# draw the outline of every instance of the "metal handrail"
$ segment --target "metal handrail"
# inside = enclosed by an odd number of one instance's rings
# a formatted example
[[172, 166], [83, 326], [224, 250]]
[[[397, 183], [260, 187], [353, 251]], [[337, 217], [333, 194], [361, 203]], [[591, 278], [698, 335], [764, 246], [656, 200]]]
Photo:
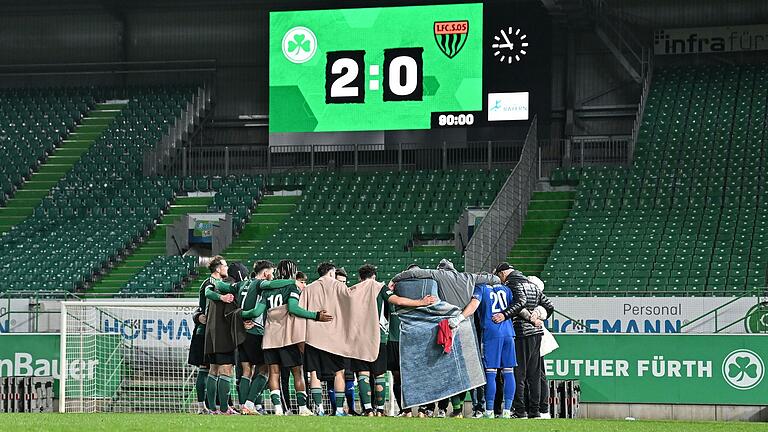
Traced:
[[[467, 271], [474, 272], [486, 270], [490, 267], [492, 259], [500, 259], [504, 257], [513, 244], [522, 228], [522, 223], [535, 183], [538, 179], [536, 165], [538, 150], [536, 134], [537, 130], [537, 120], [535, 116], [529, 128], [525, 143], [520, 158], [491, 205], [488, 212], [468, 243], [465, 252], [465, 266]], [[513, 208], [503, 208], [505, 205]], [[499, 217], [498, 221], [493, 219]]]
[[188, 72], [213, 74], [217, 71], [215, 59], [202, 59], [198, 60], [141, 61], [105, 62], [84, 62], [47, 64], [20, 64], [0, 65], [0, 76], [6, 77], [24, 76], [22, 77], [51, 76], [110, 75], [152, 74], [163, 73], [173, 73]]
[[[715, 314], [722, 309], [739, 300], [746, 297], [755, 295], [759, 296], [766, 293], [766, 288], [756, 288], [747, 289], [744, 293], [743, 293], [735, 297], [731, 300], [699, 316], [680, 326], [680, 329], [687, 327], [707, 317], [712, 314]], [[720, 330], [716, 329], [716, 333], [730, 327], [734, 324], [741, 321], [741, 319], [731, 324]]]

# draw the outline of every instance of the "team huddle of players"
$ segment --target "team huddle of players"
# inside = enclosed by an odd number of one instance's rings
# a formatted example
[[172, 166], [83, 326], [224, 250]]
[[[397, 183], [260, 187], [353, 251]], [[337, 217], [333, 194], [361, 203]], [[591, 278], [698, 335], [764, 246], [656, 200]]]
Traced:
[[[222, 256], [211, 258], [209, 266], [211, 274], [200, 287], [199, 310], [193, 317], [196, 325], [190, 348], [189, 363], [199, 368], [196, 383], [198, 412], [205, 414], [252, 415], [266, 414], [262, 398], [266, 387], [276, 416], [289, 413], [289, 373], [292, 377], [298, 416], [326, 415], [321, 384], [327, 383], [331, 412], [335, 416], [356, 415], [353, 385], [357, 384], [364, 416], [383, 416], [386, 397], [386, 371], [392, 372], [394, 394], [400, 408], [400, 416], [412, 416], [411, 410], [403, 410], [400, 376], [399, 325], [395, 309], [427, 306], [437, 302], [438, 298], [428, 295], [420, 299], [412, 299], [396, 295], [394, 282], [376, 284], [378, 316], [371, 316], [379, 325], [381, 341], [377, 357], [371, 362], [345, 358], [302, 342], [270, 348], [265, 343], [265, 316], [276, 308], [288, 310], [283, 319], [300, 319], [329, 322], [335, 319], [325, 310], [308, 310], [300, 305], [302, 290], [322, 289], [324, 283], [347, 283], [347, 273], [328, 262], [318, 265], [318, 280], [308, 285], [307, 276], [290, 260], [282, 260], [276, 265], [266, 259], [255, 262], [251, 273], [240, 263], [228, 264]], [[483, 360], [487, 378], [486, 394], [496, 395], [496, 372], [501, 369], [503, 376], [504, 400], [502, 417], [513, 417], [510, 410], [516, 387], [513, 367], [517, 365], [511, 317], [499, 313], [512, 299], [514, 293], [495, 276], [482, 284], [477, 284], [462, 314], [450, 320], [449, 325], [454, 328], [477, 311], [483, 339]], [[359, 282], [376, 283], [376, 267], [367, 263], [358, 269]], [[454, 418], [461, 416], [464, 394], [452, 398]], [[237, 383], [239, 409], [235, 408], [230, 396], [237, 371], [240, 377]], [[493, 417], [493, 395], [486, 411], [475, 416]], [[431, 407], [419, 407], [420, 416], [430, 415]], [[537, 315], [528, 319], [541, 325]], [[413, 271], [413, 266], [399, 276]], [[345, 398], [349, 409], [344, 410]]]

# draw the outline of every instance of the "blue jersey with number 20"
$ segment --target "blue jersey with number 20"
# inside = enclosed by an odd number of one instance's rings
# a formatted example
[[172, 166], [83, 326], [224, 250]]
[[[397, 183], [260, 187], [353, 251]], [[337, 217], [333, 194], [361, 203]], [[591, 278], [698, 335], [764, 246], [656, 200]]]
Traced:
[[496, 285], [492, 286], [483, 284], [475, 287], [472, 297], [480, 301], [480, 305], [478, 309], [481, 325], [483, 329], [483, 339], [504, 338], [514, 337], [515, 333], [512, 324], [512, 320], [506, 320], [497, 324], [492, 321], [492, 316], [503, 311], [513, 300], [513, 295], [510, 289], [505, 285]]

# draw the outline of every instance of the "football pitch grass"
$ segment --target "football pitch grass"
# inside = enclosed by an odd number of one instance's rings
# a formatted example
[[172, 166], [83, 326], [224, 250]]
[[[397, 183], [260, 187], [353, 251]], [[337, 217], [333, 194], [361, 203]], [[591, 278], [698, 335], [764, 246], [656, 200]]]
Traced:
[[264, 432], [378, 432], [403, 431], [425, 432], [500, 431], [551, 432], [617, 432], [621, 431], [640, 432], [672, 431], [677, 432], [695, 432], [726, 431], [731, 432], [754, 431], [768, 431], [768, 423], [720, 422], [694, 422], [603, 420], [520, 420], [384, 418], [346, 418], [288, 417], [200, 416], [189, 414], [2, 414], [0, 418], [0, 430], [10, 432], [22, 431], [97, 432], [137, 431], [144, 432], [192, 432], [196, 431], [229, 432], [259, 431]]

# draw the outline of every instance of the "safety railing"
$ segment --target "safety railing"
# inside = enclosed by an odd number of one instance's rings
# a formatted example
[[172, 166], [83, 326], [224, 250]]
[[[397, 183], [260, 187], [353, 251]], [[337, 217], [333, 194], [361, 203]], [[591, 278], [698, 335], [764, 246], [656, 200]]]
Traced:
[[627, 136], [620, 136], [616, 137], [577, 137], [570, 140], [570, 166], [609, 165], [625, 165], [629, 162], [630, 158], [631, 139]]
[[569, 139], [539, 140], [538, 169], [540, 179], [549, 178], [552, 171], [556, 168], [564, 166], [602, 166], [609, 165], [622, 166], [631, 165], [632, 145], [630, 136], [620, 135], [622, 136], [580, 136]]
[[[265, 146], [246, 145], [190, 147], [177, 149], [177, 155], [156, 175], [197, 176], [215, 176], [269, 174], [295, 170], [306, 171], [382, 171], [461, 169], [513, 169], [520, 158], [525, 140], [507, 140], [503, 141], [478, 141], [459, 144], [446, 142], [430, 146], [418, 145], [414, 143], [401, 143], [389, 145], [362, 144]], [[547, 178], [553, 169], [564, 165], [575, 166], [604, 165], [626, 165], [630, 163], [631, 151], [631, 138], [627, 136], [612, 136], [608, 137], [576, 137], [569, 140], [539, 140], [536, 158], [538, 178]]]
[[529, 129], [520, 158], [512, 172], [494, 200], [485, 217], [476, 229], [465, 250], [465, 268], [471, 272], [489, 271], [500, 262], [505, 260], [508, 252], [514, 244], [521, 231], [532, 193], [538, 180], [538, 172], [537, 159], [538, 152], [537, 131], [537, 121], [535, 117]]
[[[714, 324], [714, 333], [720, 333], [738, 324], [743, 323], [751, 317], [746, 315], [736, 320], [731, 321], [721, 326], [721, 314], [720, 312], [732, 304], [746, 297], [755, 297], [756, 306], [766, 303], [766, 295], [768, 295], [768, 288], [762, 287], [755, 287], [735, 296], [729, 301], [679, 326], [682, 333], [685, 328], [690, 327], [706, 319], [711, 319]], [[768, 323], [762, 323], [767, 329]], [[768, 307], [765, 308], [768, 312]]]
[[178, 162], [167, 167], [163, 175], [217, 175], [244, 174], [266, 174], [297, 170], [302, 171], [396, 171], [422, 169], [428, 170], [449, 169], [512, 169], [520, 158], [524, 140], [504, 140], [500, 141], [474, 141], [463, 143], [443, 142], [428, 146], [414, 143], [380, 144], [287, 145], [281, 146], [240, 146], [187, 147], [179, 151]]
[[47, 302], [56, 302], [81, 299], [75, 294], [67, 291], [21, 291], [13, 290], [0, 293], [0, 333], [19, 332], [36, 332], [55, 331], [43, 322], [43, 318], [48, 318], [48, 323], [58, 322], [58, 310], [47, 310], [43, 305]]

